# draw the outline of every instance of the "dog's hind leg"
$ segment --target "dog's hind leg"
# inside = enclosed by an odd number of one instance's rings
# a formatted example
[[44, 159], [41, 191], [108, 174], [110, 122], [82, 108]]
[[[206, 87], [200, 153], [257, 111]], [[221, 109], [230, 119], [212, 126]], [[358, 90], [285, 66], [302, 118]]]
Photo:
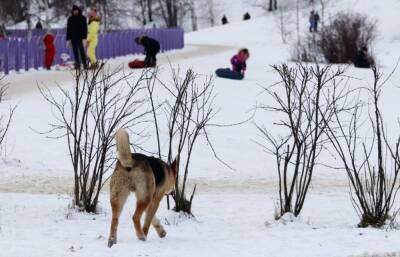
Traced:
[[152, 221], [152, 224], [160, 238], [164, 238], [165, 237], [167, 233], [161, 224], [159, 220], [156, 216], [155, 214]]
[[117, 232], [120, 214], [121, 214], [122, 210], [127, 198], [129, 195], [129, 191], [121, 191], [117, 192], [112, 192], [111, 195], [110, 199], [112, 210], [112, 219], [111, 223], [110, 234], [108, 242], [108, 247], [112, 247], [113, 245], [117, 243]]
[[133, 216], [133, 221], [136, 232], [136, 234], [139, 240], [144, 241], [146, 241], [146, 236], [141, 226], [141, 222], [140, 221], [143, 213], [149, 205], [150, 201], [150, 198], [146, 199], [137, 199], [136, 208], [135, 212]]
[[146, 236], [147, 236], [149, 229], [150, 225], [152, 222], [157, 210], [159, 206], [160, 200], [161, 202], [162, 197], [154, 197], [148, 208], [147, 207], [145, 222], [144, 220], [143, 231]]

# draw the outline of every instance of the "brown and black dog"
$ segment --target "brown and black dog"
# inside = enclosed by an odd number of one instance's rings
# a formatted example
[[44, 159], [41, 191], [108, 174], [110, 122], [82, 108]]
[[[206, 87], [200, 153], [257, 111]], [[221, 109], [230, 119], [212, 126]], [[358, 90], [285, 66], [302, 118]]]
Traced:
[[[160, 159], [136, 153], [131, 153], [128, 133], [123, 129], [119, 129], [116, 134], [116, 139], [118, 156], [118, 160], [110, 182], [111, 191], [110, 192], [110, 199], [112, 210], [112, 218], [108, 246], [110, 247], [117, 242], [117, 231], [119, 218], [126, 200], [131, 192], [135, 192], [136, 196], [136, 209], [133, 216], [133, 221], [137, 236], [139, 240], [145, 241], [151, 224], [153, 225], [158, 234], [161, 238], [166, 236], [166, 232], [155, 215], [160, 202], [165, 194], [170, 192], [174, 189], [177, 172], [177, 164], [176, 159], [170, 166]], [[143, 227], [141, 225], [141, 219], [142, 215], [146, 210], [146, 215]]]

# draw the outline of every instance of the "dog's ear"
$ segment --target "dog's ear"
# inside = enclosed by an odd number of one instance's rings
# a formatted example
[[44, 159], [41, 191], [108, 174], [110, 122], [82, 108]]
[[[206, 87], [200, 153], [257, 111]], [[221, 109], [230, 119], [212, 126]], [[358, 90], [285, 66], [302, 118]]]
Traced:
[[173, 170], [174, 177], [177, 177], [179, 165], [176, 157], [175, 159], [172, 163], [171, 166], [172, 172]]

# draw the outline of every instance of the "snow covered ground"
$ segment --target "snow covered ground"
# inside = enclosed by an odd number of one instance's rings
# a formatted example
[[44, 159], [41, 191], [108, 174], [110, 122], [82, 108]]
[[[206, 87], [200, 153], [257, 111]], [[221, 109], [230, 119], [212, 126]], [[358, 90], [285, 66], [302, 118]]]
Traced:
[[[318, 167], [310, 194], [310, 199], [306, 203], [302, 217], [291, 222], [288, 216], [285, 223], [272, 221], [276, 196], [276, 176], [275, 163], [271, 156], [267, 156], [254, 142], [261, 139], [252, 121], [240, 126], [210, 129], [210, 134], [220, 157], [236, 169], [230, 170], [215, 159], [206, 144], [199, 145], [195, 152], [190, 175], [191, 184], [199, 184], [193, 208], [195, 219], [189, 219], [167, 211], [165, 205], [161, 206], [158, 215], [166, 226], [168, 234], [165, 239], [159, 239], [151, 230], [148, 242], [139, 242], [135, 237], [131, 220], [134, 204], [134, 197], [130, 198], [121, 217], [118, 244], [109, 250], [106, 246], [110, 220], [110, 209], [108, 201], [108, 188], [105, 188], [100, 200], [102, 211], [98, 216], [76, 213], [68, 208], [72, 183], [72, 175], [65, 144], [45, 137], [37, 132], [47, 129], [53, 113], [37, 91], [37, 82], [54, 89], [55, 81], [68, 88], [72, 82], [72, 76], [66, 71], [34, 71], [21, 74], [12, 74], [6, 78], [10, 88], [9, 93], [10, 102], [19, 105], [7, 141], [7, 154], [0, 165], [0, 257], [46, 256], [201, 256], [344, 257], [369, 253], [387, 253], [400, 251], [400, 232], [396, 230], [357, 229], [358, 220], [349, 199], [346, 177], [343, 172], [330, 170], [324, 167]], [[235, 22], [227, 26], [222, 26], [187, 34], [186, 39], [187, 47], [183, 50], [166, 53], [159, 57], [163, 78], [168, 79], [169, 65], [183, 69], [192, 68], [204, 78], [220, 67], [229, 67], [229, 58], [241, 47], [249, 47], [251, 54], [245, 81], [215, 80], [217, 96], [216, 107], [221, 109], [214, 122], [226, 124], [242, 121], [251, 116], [257, 103], [271, 100], [262, 93], [260, 85], [270, 85], [277, 81], [277, 76], [271, 70], [270, 65], [286, 62], [290, 57], [290, 47], [281, 43], [280, 35], [273, 17], [267, 16], [244, 22]], [[368, 0], [348, 0], [336, 5], [334, 9], [353, 8], [377, 17], [380, 33], [375, 51], [383, 72], [390, 73], [400, 55], [400, 34], [397, 19], [400, 2], [393, 0], [382, 1]], [[400, 77], [398, 71], [385, 89], [382, 102], [385, 117], [388, 121], [390, 132], [396, 132], [396, 121], [400, 114], [400, 110], [396, 108], [400, 91], [397, 87]], [[277, 131], [272, 122], [276, 117], [270, 113], [256, 112], [253, 122], [264, 123], [271, 132]], [[365, 85], [371, 72], [350, 67], [346, 73], [358, 79], [353, 82]], [[113, 69], [135, 57], [131, 56], [110, 60], [109, 64]], [[148, 150], [155, 150], [154, 140], [150, 140], [143, 143]]]

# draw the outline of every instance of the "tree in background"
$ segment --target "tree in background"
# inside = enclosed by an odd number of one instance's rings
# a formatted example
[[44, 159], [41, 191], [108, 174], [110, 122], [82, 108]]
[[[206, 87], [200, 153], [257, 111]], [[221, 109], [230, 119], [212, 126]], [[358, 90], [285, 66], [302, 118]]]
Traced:
[[268, 11], [276, 11], [278, 9], [277, 0], [269, 0], [269, 6]]
[[31, 1], [29, 0], [22, 0], [18, 1], [12, 0], [2, 0], [0, 6], [0, 19], [7, 24], [11, 24], [10, 21], [13, 21], [13, 23], [18, 23], [23, 21], [27, 21], [28, 27], [28, 29], [32, 27], [30, 19], [30, 13], [29, 13]]
[[179, 17], [181, 15], [182, 5], [183, 5], [182, 1], [176, 0], [158, 0], [158, 10], [167, 27], [178, 27]]

